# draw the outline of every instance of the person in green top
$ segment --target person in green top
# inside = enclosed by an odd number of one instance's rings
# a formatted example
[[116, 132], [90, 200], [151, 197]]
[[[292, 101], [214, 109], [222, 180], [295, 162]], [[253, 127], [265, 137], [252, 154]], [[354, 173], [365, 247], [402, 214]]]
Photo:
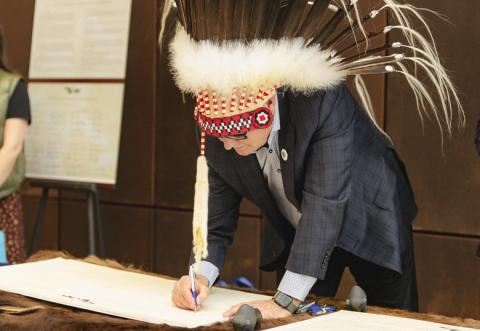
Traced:
[[26, 85], [22, 78], [9, 70], [4, 61], [4, 43], [3, 34], [0, 28], [0, 231], [4, 232], [8, 262], [12, 264], [22, 262], [26, 259], [23, 220], [21, 201], [21, 197], [18, 191], [25, 174], [25, 158], [23, 150], [25, 136], [31, 119], [29, 99]]

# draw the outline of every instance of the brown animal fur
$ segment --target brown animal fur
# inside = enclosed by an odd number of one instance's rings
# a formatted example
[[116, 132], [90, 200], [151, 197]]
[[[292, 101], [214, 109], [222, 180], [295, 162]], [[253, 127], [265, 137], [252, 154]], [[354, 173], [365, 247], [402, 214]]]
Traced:
[[[0, 330], [5, 331], [87, 331], [132, 330], [185, 330], [187, 329], [163, 325], [158, 325], [137, 321], [124, 319], [107, 315], [95, 313], [42, 301], [7, 292], [0, 291], [0, 305], [8, 305], [26, 307], [40, 305], [44, 308], [37, 311], [23, 315], [0, 314]], [[450, 318], [438, 315], [410, 313], [405, 311], [388, 309], [376, 307], [368, 307], [368, 312], [395, 316], [412, 318], [454, 325], [471, 327], [480, 329], [480, 322], [472, 319]], [[113, 260], [104, 260], [91, 256], [81, 260], [83, 261], [118, 269], [146, 273], [131, 266], [125, 266]], [[262, 330], [308, 318], [307, 314], [303, 314], [275, 320], [267, 320], [262, 322]], [[57, 257], [74, 258], [66, 253], [51, 251], [41, 251], [30, 257], [29, 262], [38, 261]], [[193, 329], [202, 331], [211, 330], [234, 330], [229, 322]], [[325, 298], [315, 298], [319, 304], [332, 304], [341, 309], [345, 308], [345, 304], [341, 301]], [[273, 294], [270, 292], [262, 292], [260, 293]]]

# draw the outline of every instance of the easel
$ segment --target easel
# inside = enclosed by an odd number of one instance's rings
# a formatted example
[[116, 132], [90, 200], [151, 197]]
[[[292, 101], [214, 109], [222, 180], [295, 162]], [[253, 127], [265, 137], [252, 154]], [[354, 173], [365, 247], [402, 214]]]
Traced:
[[[98, 192], [96, 184], [86, 183], [64, 182], [58, 182], [42, 180], [31, 180], [29, 184], [33, 187], [37, 187], [42, 188], [42, 193], [38, 210], [35, 219], [34, 227], [29, 248], [29, 255], [31, 255], [36, 249], [38, 237], [42, 228], [45, 209], [49, 189], [65, 190], [85, 192], [87, 194], [88, 206], [88, 222], [89, 244], [89, 254], [98, 256], [101, 258], [105, 258], [105, 251], [103, 237], [103, 231], [100, 216]], [[99, 254], [97, 254], [97, 245], [98, 247]], [[95, 244], [98, 238], [98, 245]]]

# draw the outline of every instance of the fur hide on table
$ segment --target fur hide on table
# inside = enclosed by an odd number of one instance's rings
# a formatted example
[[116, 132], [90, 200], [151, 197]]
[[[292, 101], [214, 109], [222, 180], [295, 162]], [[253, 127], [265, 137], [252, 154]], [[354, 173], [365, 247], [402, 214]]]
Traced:
[[[164, 325], [157, 325], [100, 314], [65, 306], [34, 299], [11, 293], [0, 291], [0, 306], [5, 305], [23, 307], [42, 306], [39, 310], [21, 315], [13, 315], [4, 313], [0, 314], [0, 330], [5, 331], [89, 331], [130, 330], [192, 330]], [[419, 319], [454, 325], [480, 328], [480, 321], [470, 319], [452, 318], [430, 314], [420, 314], [376, 307], [368, 307], [368, 312]], [[124, 266], [113, 260], [104, 260], [94, 257], [89, 257], [82, 260], [83, 261], [118, 269], [146, 273], [142, 271], [129, 266]], [[301, 314], [282, 319], [262, 321], [262, 329], [265, 329], [309, 318], [307, 314]], [[38, 261], [57, 257], [74, 258], [66, 253], [51, 251], [41, 251], [31, 256], [28, 262]], [[193, 330], [233, 330], [231, 323], [225, 322], [204, 327], [200, 327]], [[345, 303], [340, 301], [326, 298], [315, 298], [319, 304], [331, 304], [341, 309], [345, 307]]]

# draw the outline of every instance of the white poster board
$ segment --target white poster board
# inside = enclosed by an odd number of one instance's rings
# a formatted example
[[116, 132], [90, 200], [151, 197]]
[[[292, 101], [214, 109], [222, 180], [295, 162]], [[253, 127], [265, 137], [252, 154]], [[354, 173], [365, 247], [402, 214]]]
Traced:
[[123, 79], [125, 74], [131, 7], [131, 0], [103, 0], [99, 1], [85, 0], [38, 0], [35, 4], [31, 54], [29, 75], [30, 79], [61, 78], [116, 78]]
[[165, 323], [173, 326], [193, 328], [227, 320], [221, 314], [233, 305], [247, 301], [269, 299], [267, 296], [213, 287], [206, 301], [202, 305], [202, 309], [198, 311], [183, 310], [175, 307], [171, 301], [171, 291], [173, 287], [174, 281], [158, 277], [119, 270], [78, 261], [59, 258], [43, 261], [0, 267], [0, 290], [8, 291], [43, 300], [116, 316], [159, 324]]
[[32, 113], [32, 122], [26, 141], [27, 178], [106, 184], [115, 184], [116, 181], [127, 56], [132, 0], [37, 0], [35, 7], [29, 77], [29, 91]]
[[375, 314], [354, 312], [342, 310], [337, 312], [303, 321], [269, 329], [273, 331], [304, 331], [311, 330], [334, 331], [349, 331], [353, 330], [358, 331], [425, 331], [473, 331], [474, 329], [424, 321], [406, 318], [383, 315]]
[[29, 83], [29, 89], [32, 107], [34, 111], [34, 119], [29, 129], [25, 151], [28, 164], [27, 177], [41, 179], [48, 179], [83, 182], [111, 184], [115, 184], [118, 156], [122, 108], [124, 88], [124, 84], [103, 84], [81, 83], [74, 84], [56, 83]]

